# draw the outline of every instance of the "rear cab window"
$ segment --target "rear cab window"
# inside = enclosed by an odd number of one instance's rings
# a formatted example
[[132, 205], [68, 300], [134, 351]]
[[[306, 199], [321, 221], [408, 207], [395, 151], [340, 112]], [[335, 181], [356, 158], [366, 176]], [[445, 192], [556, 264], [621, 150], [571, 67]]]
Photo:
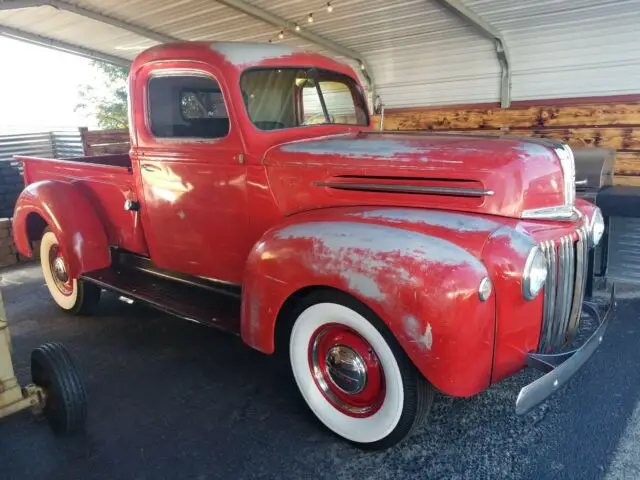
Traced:
[[148, 85], [148, 120], [151, 133], [158, 138], [185, 138], [208, 139], [222, 138], [227, 136], [229, 132], [229, 118], [220, 87], [217, 81], [212, 78], [202, 75], [158, 75], [150, 78]]

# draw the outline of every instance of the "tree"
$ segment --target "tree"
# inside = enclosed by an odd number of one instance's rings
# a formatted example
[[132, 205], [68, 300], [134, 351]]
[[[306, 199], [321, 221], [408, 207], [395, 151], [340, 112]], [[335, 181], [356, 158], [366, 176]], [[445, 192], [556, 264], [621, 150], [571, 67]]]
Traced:
[[113, 129], [128, 128], [127, 76], [129, 72], [128, 68], [94, 60], [91, 65], [96, 69], [96, 83], [91, 85], [80, 85], [79, 90], [79, 101], [76, 107], [76, 111], [82, 111], [96, 119], [99, 127], [105, 129]]

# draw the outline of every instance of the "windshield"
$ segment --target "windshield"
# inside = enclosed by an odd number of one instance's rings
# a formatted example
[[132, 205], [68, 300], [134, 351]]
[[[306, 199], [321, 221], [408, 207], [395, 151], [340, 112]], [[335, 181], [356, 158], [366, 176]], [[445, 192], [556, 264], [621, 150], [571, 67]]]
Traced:
[[368, 126], [368, 118], [366, 105], [358, 84], [350, 77], [334, 72], [312, 68], [269, 68], [267, 69], [254, 69], [244, 72], [241, 78], [241, 88], [248, 115], [255, 126], [262, 130], [276, 130], [304, 126], [326, 124], [359, 125]]

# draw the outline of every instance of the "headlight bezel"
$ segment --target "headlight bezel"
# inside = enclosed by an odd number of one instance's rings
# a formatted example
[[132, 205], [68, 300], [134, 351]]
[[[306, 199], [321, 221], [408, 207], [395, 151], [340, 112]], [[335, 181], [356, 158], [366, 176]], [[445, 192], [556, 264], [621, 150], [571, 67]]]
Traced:
[[[538, 295], [545, 285], [548, 274], [548, 269], [546, 259], [544, 254], [539, 246], [535, 245], [530, 251], [525, 262], [522, 280], [522, 291], [523, 295], [526, 300], [533, 300]], [[544, 274], [539, 273], [544, 269]], [[535, 276], [531, 274], [535, 272]]]

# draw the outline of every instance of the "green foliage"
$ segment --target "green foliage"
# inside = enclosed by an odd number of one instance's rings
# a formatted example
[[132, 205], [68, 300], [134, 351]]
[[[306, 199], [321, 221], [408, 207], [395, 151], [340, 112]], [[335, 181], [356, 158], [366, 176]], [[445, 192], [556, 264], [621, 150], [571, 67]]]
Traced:
[[103, 129], [112, 129], [127, 128], [128, 121], [127, 80], [129, 69], [124, 67], [93, 60], [92, 64], [96, 71], [96, 82], [91, 85], [80, 85], [79, 90], [79, 101], [76, 107], [76, 111], [82, 111], [96, 119], [99, 127]]

